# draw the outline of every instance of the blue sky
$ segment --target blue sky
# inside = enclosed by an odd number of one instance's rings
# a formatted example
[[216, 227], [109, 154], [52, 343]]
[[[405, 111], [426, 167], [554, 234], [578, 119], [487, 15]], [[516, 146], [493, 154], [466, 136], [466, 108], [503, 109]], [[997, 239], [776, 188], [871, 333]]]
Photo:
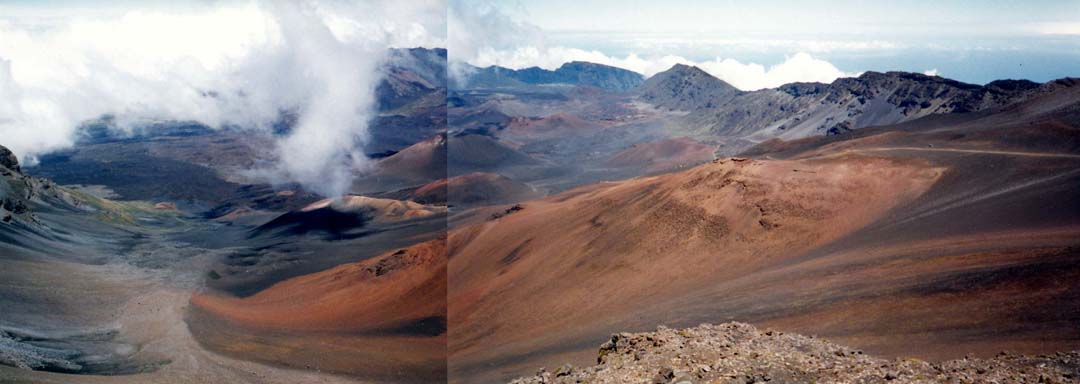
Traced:
[[[744, 65], [757, 64], [768, 70], [801, 52], [833, 65], [840, 73], [855, 74], [870, 70], [897, 70], [932, 73], [972, 83], [983, 83], [1002, 78], [1024, 78], [1041, 81], [1068, 76], [1080, 76], [1080, 1], [1039, 1], [1017, 2], [993, 1], [826, 1], [724, 1], [558, 0], [490, 3], [482, 1], [451, 1], [452, 14], [455, 8], [495, 9], [491, 17], [502, 16], [514, 21], [516, 25], [540, 31], [532, 34], [506, 33], [529, 36], [516, 44], [501, 39], [489, 49], [479, 49], [475, 60], [487, 65], [501, 61], [510, 66], [528, 65], [528, 57], [535, 57], [535, 65], [550, 67], [560, 54], [569, 58], [594, 57], [597, 52], [612, 58], [610, 64], [622, 64], [629, 55], [649, 61], [675, 56], [691, 63], [735, 61]], [[774, 81], [747, 81], [745, 87], [770, 86]], [[649, 73], [659, 67], [638, 63], [633, 69]], [[539, 53], [531, 56], [522, 47], [537, 48]], [[451, 15], [451, 36], [455, 32]]]
[[695, 0], [658, 1], [632, 0], [549, 0], [545, 1], [512, 3], [506, 6], [508, 13], [529, 17], [530, 22], [548, 30], [652, 31], [681, 31], [730, 30], [743, 32], [757, 30], [770, 33], [801, 32], [829, 34], [846, 33], [852, 34], [881, 33], [903, 35], [934, 35], [943, 30], [951, 34], [962, 33], [981, 36], [999, 34], [1011, 35], [1026, 24], [1053, 22], [1076, 22], [1080, 4], [1075, 1], [900, 1], [797, 1], [783, 0], [761, 1], [717, 1]]

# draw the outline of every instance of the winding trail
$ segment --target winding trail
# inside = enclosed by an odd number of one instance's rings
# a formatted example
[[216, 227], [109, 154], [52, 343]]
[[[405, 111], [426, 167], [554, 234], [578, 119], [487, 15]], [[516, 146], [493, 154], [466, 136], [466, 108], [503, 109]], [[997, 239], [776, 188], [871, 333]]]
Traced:
[[[62, 289], [67, 295], [85, 295], [89, 297], [107, 293], [121, 295], [129, 298], [99, 309], [114, 319], [107, 323], [107, 328], [116, 332], [116, 344], [134, 348], [129, 352], [101, 358], [128, 360], [157, 367], [146, 372], [127, 374], [65, 374], [0, 365], [0, 384], [17, 383], [53, 383], [118, 384], [153, 383], [176, 384], [230, 383], [268, 384], [317, 383], [335, 384], [364, 382], [358, 378], [341, 376], [315, 370], [302, 370], [228, 357], [206, 349], [193, 335], [186, 320], [192, 295], [202, 289], [202, 266], [223, 252], [169, 240], [167, 231], [148, 230], [144, 239], [129, 251], [116, 253], [107, 264], [98, 266], [73, 263], [64, 265], [76, 272], [77, 280], [86, 280], [86, 284], [73, 286], [61, 276], [43, 276], [50, 289]], [[98, 290], [100, 282], [119, 282], [124, 288], [110, 291]]]
[[[954, 153], [963, 154], [976, 154], [1009, 156], [1043, 158], [1060, 159], [1073, 159], [1080, 160], [1080, 154], [1038, 152], [991, 150], [952, 148], [945, 148], [923, 147], [902, 146], [900, 147], [845, 148], [835, 151], [830, 151], [823, 153], [814, 153], [808, 156], [801, 156], [798, 158], [807, 159], [824, 159], [833, 158], [855, 153], [890, 152], [900, 151]], [[770, 156], [764, 156], [763, 159], [773, 160], [774, 158]]]
[[1035, 157], [1080, 159], [1080, 154], [1034, 152], [1016, 151], [986, 150], [950, 148], [916, 147], [880, 147], [876, 148], [849, 149], [844, 152], [870, 152], [905, 151], [940, 152], [967, 153], [1015, 156]]

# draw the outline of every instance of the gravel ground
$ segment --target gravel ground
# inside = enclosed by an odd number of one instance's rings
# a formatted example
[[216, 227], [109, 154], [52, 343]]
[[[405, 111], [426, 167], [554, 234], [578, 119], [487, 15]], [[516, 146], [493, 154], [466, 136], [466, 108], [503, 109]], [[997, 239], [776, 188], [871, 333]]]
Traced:
[[858, 350], [830, 343], [821, 339], [780, 332], [759, 330], [752, 325], [735, 322], [676, 330], [661, 326], [656, 332], [616, 334], [599, 348], [598, 365], [591, 367], [563, 366], [551, 371], [541, 368], [535, 376], [516, 379], [513, 384], [556, 383], [984, 383], [1080, 383], [1080, 351], [1036, 356], [1025, 356], [1003, 352], [991, 359], [967, 358], [940, 363], [934, 363], [913, 359], [886, 360], [869, 356]]

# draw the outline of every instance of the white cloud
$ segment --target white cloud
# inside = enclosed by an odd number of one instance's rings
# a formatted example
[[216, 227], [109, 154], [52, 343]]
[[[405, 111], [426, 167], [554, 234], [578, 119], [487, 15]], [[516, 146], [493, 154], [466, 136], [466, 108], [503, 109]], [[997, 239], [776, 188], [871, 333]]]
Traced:
[[889, 51], [905, 48], [904, 44], [881, 39], [865, 40], [790, 39], [782, 38], [723, 37], [703, 36], [699, 33], [693, 34], [674, 34], [624, 33], [613, 37], [611, 41], [646, 52], [665, 51], [681, 51], [689, 49], [704, 50], [712, 49], [760, 52], [765, 51], [780, 51], [818, 53], [845, 52]]
[[937, 68], [932, 68], [934, 69], [930, 69], [923, 71], [923, 74], [929, 76], [938, 76], [938, 72], [939, 73]]
[[1044, 23], [1036, 23], [1028, 25], [1027, 29], [1035, 32], [1039, 34], [1050, 35], [1080, 35], [1080, 22], [1046, 22]]
[[681, 36], [638, 34], [617, 36], [621, 44], [649, 52], [663, 51], [663, 47], [692, 44], [707, 47], [722, 45], [731, 46], [750, 46], [783, 49], [796, 53], [786, 58], [784, 62], [768, 67], [755, 63], [744, 63], [732, 58], [719, 58], [698, 62], [676, 55], [643, 55], [631, 53], [623, 57], [610, 56], [601, 51], [547, 44], [547, 38], [540, 28], [512, 17], [491, 4], [465, 0], [451, 1], [448, 15], [450, 56], [452, 72], [460, 80], [462, 63], [483, 67], [494, 65], [516, 69], [535, 66], [547, 69], [554, 69], [569, 61], [586, 61], [623, 68], [651, 76], [680, 63], [697, 66], [743, 90], [752, 90], [774, 87], [791, 82], [831, 82], [838, 78], [858, 74], [843, 72], [827, 61], [813, 57], [806, 52], [826, 52], [836, 50], [855, 50], [894, 49], [898, 45], [885, 41], [820, 41], [816, 40], [704, 38], [697, 36], [691, 39]]
[[838, 78], [855, 76], [859, 73], [849, 73], [843, 72], [827, 61], [815, 58], [806, 53], [798, 53], [787, 58], [784, 62], [772, 66], [767, 69], [761, 65], [753, 63], [744, 64], [734, 59], [719, 59], [698, 64], [707, 72], [730, 83], [738, 88], [745, 90], [752, 90], [775, 87], [792, 82], [815, 82], [830, 83]]
[[505, 50], [520, 46], [544, 46], [544, 35], [538, 27], [514, 19], [502, 12], [501, 8], [491, 3], [484, 3], [473, 1], [455, 0], [450, 2], [446, 13], [448, 29], [447, 45], [450, 79], [460, 82], [467, 67], [461, 64], [473, 61], [482, 51]]
[[277, 1], [234, 3], [208, 3], [168, 8], [110, 8], [94, 9], [0, 6], [0, 142], [28, 161], [41, 154], [71, 146], [79, 123], [108, 114], [116, 116], [119, 129], [130, 129], [143, 122], [158, 120], [191, 120], [213, 126], [238, 125], [251, 129], [267, 128], [284, 108], [301, 112], [295, 133], [279, 142], [281, 165], [274, 173], [289, 180], [301, 182], [317, 192], [329, 195], [340, 194], [351, 181], [352, 168], [363, 166], [363, 157], [352, 150], [366, 139], [367, 123], [373, 107], [373, 90], [378, 80], [377, 65], [388, 47], [445, 45], [444, 3], [438, 0], [403, 4], [388, 0], [373, 0], [360, 3], [311, 0], [303, 2]]
[[511, 50], [497, 50], [487, 47], [477, 50], [476, 56], [468, 62], [473, 65], [483, 67], [494, 65], [517, 69], [535, 66], [547, 69], [554, 69], [569, 61], [585, 61], [614, 66], [634, 71], [649, 76], [668, 69], [677, 63], [696, 66], [742, 90], [753, 90], [776, 87], [790, 82], [820, 82], [829, 83], [840, 77], [858, 76], [858, 73], [843, 72], [827, 61], [813, 57], [809, 54], [800, 52], [788, 57], [782, 62], [767, 68], [763, 65], [755, 63], [745, 63], [729, 58], [718, 58], [706, 61], [696, 61], [674, 55], [647, 58], [632, 54], [622, 58], [609, 56], [601, 52], [559, 46], [543, 49], [532, 47], [521, 47]]

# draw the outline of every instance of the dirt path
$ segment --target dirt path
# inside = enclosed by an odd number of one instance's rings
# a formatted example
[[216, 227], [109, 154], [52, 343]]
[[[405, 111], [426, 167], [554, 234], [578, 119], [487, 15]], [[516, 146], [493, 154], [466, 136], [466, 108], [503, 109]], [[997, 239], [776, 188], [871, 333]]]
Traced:
[[[24, 266], [23, 271], [36, 277], [25, 289], [60, 290], [63, 298], [82, 297], [84, 301], [64, 301], [65, 316], [75, 318], [82, 316], [93, 326], [105, 328], [115, 333], [114, 345], [125, 350], [112, 353], [104, 349], [95, 349], [89, 358], [129, 362], [157, 367], [144, 373], [103, 375], [95, 374], [66, 374], [22, 369], [0, 365], [0, 383], [85, 383], [90, 384], [171, 383], [357, 383], [358, 379], [314, 371], [301, 371], [227, 357], [207, 350], [195, 338], [188, 327], [188, 309], [192, 295], [203, 286], [202, 280], [208, 263], [228, 251], [202, 248], [187, 243], [169, 240], [168, 232], [146, 231], [147, 237], [130, 249], [114, 254], [107, 265], [92, 265], [46, 261], [35, 261], [67, 272], [47, 274]], [[103, 301], [96, 299], [102, 296], [118, 299]]]
[[863, 148], [846, 148], [842, 150], [833, 152], [815, 154], [806, 158], [832, 158], [854, 153], [881, 152], [904, 151], [927, 152], [960, 153], [995, 155], [1046, 158], [1071, 159], [1080, 159], [1080, 154], [1057, 153], [1014, 151], [990, 150], [950, 148], [916, 147], [906, 146], [901, 147], [885, 147]]
[[1055, 158], [1061, 158], [1080, 159], [1080, 155], [1076, 154], [1056, 153], [1029, 152], [1019, 151], [984, 150], [951, 148], [916, 147], [882, 147], [878, 148], [866, 148], [847, 151], [872, 151], [876, 152], [885, 151], [894, 151], [898, 150], [907, 151], [938, 152], [970, 153], [1015, 156]]
[[123, 337], [142, 341], [137, 356], [149, 359], [169, 362], [156, 371], [142, 374], [107, 376], [72, 375], [26, 370], [0, 366], [0, 383], [78, 383], [99, 384], [154, 383], [271, 383], [357, 383], [355, 379], [333, 376], [316, 372], [308, 372], [275, 367], [225, 357], [203, 349], [192, 336], [183, 318], [192, 292], [180, 289], [162, 288], [134, 298], [120, 308], [119, 315]]

